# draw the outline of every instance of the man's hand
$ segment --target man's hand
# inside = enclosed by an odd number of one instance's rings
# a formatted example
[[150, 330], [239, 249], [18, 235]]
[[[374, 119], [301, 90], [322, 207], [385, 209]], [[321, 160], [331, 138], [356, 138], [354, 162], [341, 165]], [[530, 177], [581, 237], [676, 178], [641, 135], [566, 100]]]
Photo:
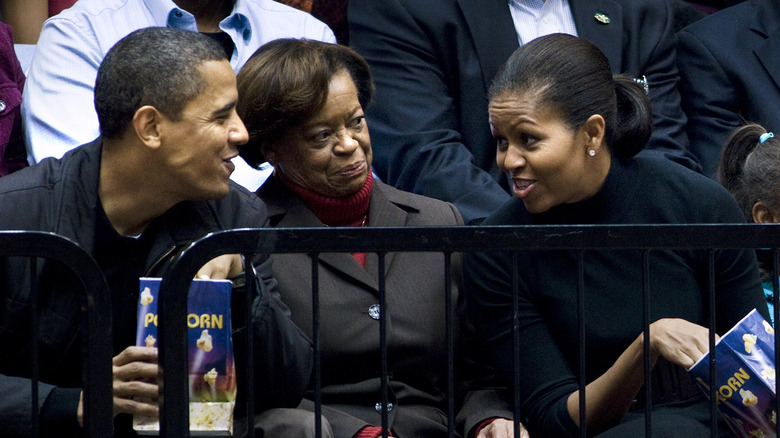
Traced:
[[159, 414], [159, 409], [156, 402], [158, 395], [158, 380], [157, 348], [151, 347], [140, 347], [132, 346], [127, 348], [118, 355], [113, 358], [113, 385], [114, 415], [122, 413], [128, 413], [156, 418]]
[[[501, 418], [497, 418], [480, 431], [476, 438], [514, 438], [514, 423], [509, 420]], [[520, 438], [528, 438], [530, 437], [528, 432], [522, 424], [520, 424]]]
[[227, 255], [218, 256], [207, 263], [200, 269], [196, 275], [196, 278], [201, 279], [222, 279], [231, 278], [242, 273], [244, 268], [241, 256], [238, 254], [225, 254]]

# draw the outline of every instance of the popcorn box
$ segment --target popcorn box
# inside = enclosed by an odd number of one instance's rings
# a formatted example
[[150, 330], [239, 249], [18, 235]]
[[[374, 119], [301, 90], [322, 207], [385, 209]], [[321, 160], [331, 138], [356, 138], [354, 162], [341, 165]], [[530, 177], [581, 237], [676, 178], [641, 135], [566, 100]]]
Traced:
[[[229, 280], [209, 280], [195, 279], [189, 289], [187, 323], [188, 327], [190, 424], [191, 435], [232, 435], [232, 420], [236, 394], [236, 378], [231, 336], [230, 300], [232, 285]], [[140, 285], [136, 346], [157, 346], [157, 331], [160, 278], [140, 278]], [[140, 434], [155, 435], [159, 433], [159, 423], [156, 419], [133, 417], [133, 427]]]
[[[720, 339], [715, 347], [716, 369], [716, 401], [718, 412], [737, 436], [745, 438], [776, 438], [775, 384], [774, 339], [774, 328], [754, 309]], [[710, 392], [709, 353], [697, 361], [689, 371], [696, 382], [709, 398]]]

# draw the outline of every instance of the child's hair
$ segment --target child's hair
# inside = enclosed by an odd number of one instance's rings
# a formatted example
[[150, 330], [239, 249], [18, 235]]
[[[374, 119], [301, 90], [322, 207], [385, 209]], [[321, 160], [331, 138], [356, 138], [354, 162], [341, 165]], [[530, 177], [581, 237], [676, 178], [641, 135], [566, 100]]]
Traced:
[[723, 147], [718, 173], [718, 178], [720, 182], [732, 195], [740, 205], [748, 221], [753, 222], [752, 209], [757, 202], [762, 202], [771, 211], [780, 211], [780, 139], [769, 133], [760, 125], [753, 123], [742, 126], [734, 131]]

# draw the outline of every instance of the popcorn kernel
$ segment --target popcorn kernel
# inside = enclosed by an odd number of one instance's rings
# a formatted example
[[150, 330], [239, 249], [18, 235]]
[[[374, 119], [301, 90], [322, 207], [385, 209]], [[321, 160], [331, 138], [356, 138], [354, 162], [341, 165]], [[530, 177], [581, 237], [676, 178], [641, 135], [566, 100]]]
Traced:
[[209, 335], [207, 328], [202, 331], [201, 337], [196, 341], [196, 347], [206, 352], [212, 351], [213, 346], [212, 341], [212, 337], [213, 336]]

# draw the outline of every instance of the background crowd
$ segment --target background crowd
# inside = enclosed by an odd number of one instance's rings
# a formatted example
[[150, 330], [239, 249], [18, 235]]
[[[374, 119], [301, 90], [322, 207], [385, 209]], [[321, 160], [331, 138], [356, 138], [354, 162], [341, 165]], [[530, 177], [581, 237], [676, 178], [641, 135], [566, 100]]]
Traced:
[[[132, 347], [138, 277], [164, 274], [170, 260], [190, 242], [211, 231], [241, 227], [332, 227], [780, 222], [780, 156], [772, 129], [779, 129], [780, 75], [780, 8], [775, 1], [591, 0], [135, 0], [1, 1], [0, 15], [0, 205], [28, 205], [21, 214], [0, 206], [0, 229], [33, 229], [61, 233], [78, 242], [96, 258], [108, 281], [114, 305], [114, 408], [118, 435], [131, 435], [130, 414], [155, 415], [157, 388], [156, 352], [150, 347]], [[573, 254], [559, 252], [513, 259], [494, 253], [455, 255], [452, 303], [457, 310], [458, 424], [446, 424], [443, 256], [436, 254], [390, 254], [385, 261], [388, 308], [379, 308], [376, 254], [325, 254], [319, 258], [321, 302], [323, 437], [366, 438], [381, 436], [381, 412], [389, 412], [391, 437], [444, 437], [451, 426], [463, 437], [576, 436], [581, 425], [601, 437], [638, 436], [645, 429], [643, 411], [651, 408], [658, 436], [710, 436], [708, 405], [684, 372], [708, 349], [707, 325], [723, 333], [754, 307], [767, 319], [772, 280], [761, 251], [733, 250], [717, 253], [715, 283], [719, 314], [708, 322], [704, 280], [707, 254], [695, 251], [660, 251], [652, 257], [652, 324], [645, 334], [639, 316], [614, 317], [613, 308], [641, 309], [640, 257], [591, 253], [584, 270], [591, 298], [584, 321], [588, 349], [586, 418], [579, 418], [575, 296], [577, 273]], [[236, 339], [250, 329], [257, 333], [256, 431], [236, 430], [238, 435], [314, 437], [311, 349], [310, 254], [294, 254], [251, 260], [225, 255], [201, 268], [203, 277], [232, 278], [252, 263], [263, 279], [250, 320], [234, 324]], [[67, 281], [52, 285], [57, 266], [40, 270], [49, 297], [41, 312], [50, 317], [40, 410], [44, 434], [79, 430], [82, 420], [77, 329], [82, 322]], [[31, 311], [16, 264], [5, 261], [0, 337], [25, 352], [37, 342], [15, 326]], [[27, 382], [25, 356], [0, 361], [0, 389], [9, 395], [0, 405], [19, 408]], [[391, 404], [380, 407], [378, 318], [386, 317], [390, 332]], [[654, 379], [674, 397], [653, 397], [653, 407], [640, 406], [645, 336], [650, 338]], [[512, 385], [515, 366], [530, 377], [522, 386], [521, 418], [515, 419], [504, 389]], [[0, 416], [13, 436], [29, 436], [29, 411], [11, 410]], [[514, 364], [512, 328], [520, 324], [521, 360]], [[520, 313], [513, 315], [512, 281], [520, 283]], [[28, 65], [15, 56], [20, 43], [35, 52]]]

